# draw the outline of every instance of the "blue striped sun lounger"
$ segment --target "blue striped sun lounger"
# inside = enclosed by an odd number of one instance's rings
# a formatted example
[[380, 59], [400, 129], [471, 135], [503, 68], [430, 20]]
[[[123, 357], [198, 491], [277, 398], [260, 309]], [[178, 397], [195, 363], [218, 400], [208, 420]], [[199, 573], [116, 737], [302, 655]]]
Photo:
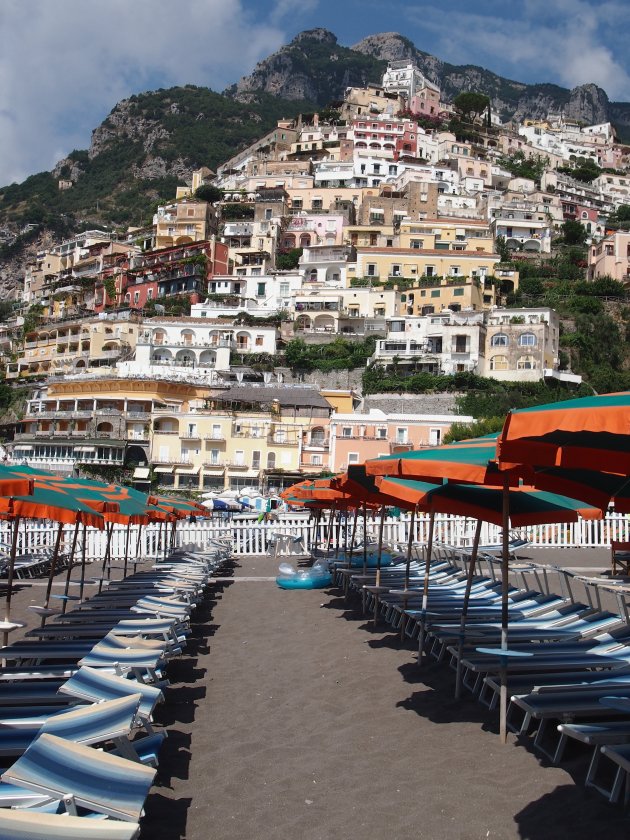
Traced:
[[86, 817], [75, 817], [65, 814], [56, 814], [38, 813], [31, 810], [18, 810], [0, 809], [0, 836], [5, 840], [137, 840], [141, 827], [136, 823], [113, 820], [97, 820]]
[[50, 734], [42, 734], [35, 739], [23, 755], [7, 770], [2, 774], [2, 781], [27, 789], [61, 803], [67, 812], [76, 817], [78, 807], [124, 821], [137, 822], [142, 815], [145, 801], [151, 787], [156, 771], [139, 763], [98, 751], [91, 747], [74, 743]]
[[39, 721], [35, 718], [25, 726], [19, 719], [11, 720], [3, 716], [0, 720], [0, 755], [21, 755], [38, 735], [45, 733], [52, 734], [77, 743], [90, 744], [110, 742], [120, 747], [121, 738], [127, 740], [134, 727], [141, 697], [138, 693], [121, 698], [73, 708], [69, 711], [54, 714]]
[[111, 674], [99, 669], [83, 666], [59, 688], [59, 692], [82, 700], [97, 703], [137, 693], [141, 696], [138, 712], [143, 718], [148, 719], [152, 717], [156, 705], [164, 700], [164, 695], [158, 687], [134, 680]]

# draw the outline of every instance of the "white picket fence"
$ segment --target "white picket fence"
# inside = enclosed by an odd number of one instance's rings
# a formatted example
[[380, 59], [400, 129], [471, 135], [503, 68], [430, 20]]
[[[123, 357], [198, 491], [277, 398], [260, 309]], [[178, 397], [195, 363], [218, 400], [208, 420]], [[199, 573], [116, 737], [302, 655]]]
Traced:
[[[260, 524], [256, 521], [206, 520], [194, 522], [182, 521], [177, 524], [175, 539], [176, 545], [196, 544], [202, 546], [212, 539], [227, 540], [236, 555], [263, 555], [269, 553], [276, 534], [288, 534], [300, 539], [306, 549], [310, 549], [314, 535], [314, 524], [306, 518]], [[554, 524], [523, 528], [512, 534], [527, 538], [534, 547], [574, 548], [581, 547], [609, 547], [611, 540], [630, 541], [630, 518], [622, 514], [611, 514], [601, 521], [581, 520], [572, 524]], [[170, 540], [170, 532], [155, 523], [142, 528], [138, 536], [138, 526], [131, 526], [128, 543], [128, 557], [133, 558], [137, 556], [156, 559], [163, 555]], [[435, 515], [434, 541], [456, 546], [466, 546], [472, 543], [475, 521], [450, 515]], [[18, 549], [19, 553], [29, 553], [54, 545], [58, 527], [53, 523], [25, 522], [19, 528]], [[406, 544], [409, 534], [410, 515], [402, 513], [400, 517], [387, 517], [384, 524], [384, 540], [388, 543]], [[106, 550], [106, 532], [86, 529], [85, 560], [92, 562], [103, 558]], [[125, 557], [127, 533], [123, 526], [116, 526], [112, 535], [111, 556], [113, 560]], [[484, 522], [481, 534], [481, 545], [500, 545], [501, 528]], [[427, 541], [429, 518], [424, 515], [416, 518], [414, 540], [420, 543]], [[6, 555], [10, 545], [10, 525], [3, 521], [0, 525], [0, 551]], [[72, 543], [74, 529], [70, 526], [64, 526], [62, 549], [68, 551]], [[352, 528], [352, 516], [341, 526], [341, 543], [349, 542]], [[378, 531], [378, 517], [368, 519], [368, 536], [376, 538]], [[327, 526], [325, 521], [319, 528], [316, 544], [325, 545]], [[76, 557], [81, 558], [83, 532], [80, 530]], [[362, 531], [360, 518], [358, 532]]]

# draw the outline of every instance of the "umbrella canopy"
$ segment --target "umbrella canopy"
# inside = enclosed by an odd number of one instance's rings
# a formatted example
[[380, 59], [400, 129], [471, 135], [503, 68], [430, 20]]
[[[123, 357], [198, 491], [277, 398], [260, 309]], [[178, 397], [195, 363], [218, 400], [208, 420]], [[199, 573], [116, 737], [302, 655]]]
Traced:
[[414, 509], [418, 503], [392, 497], [378, 487], [375, 477], [367, 474], [364, 463], [363, 465], [352, 465], [348, 467], [348, 472], [332, 480], [332, 485], [360, 502], [364, 502], [374, 506], [382, 506], [398, 507], [408, 510]]
[[601, 471], [625, 475], [630, 475], [630, 391], [558, 402], [510, 412], [498, 439], [497, 454], [502, 464], [518, 462], [543, 467], [555, 467]]
[[394, 476], [425, 480], [448, 480], [498, 486], [502, 486], [507, 479], [512, 486], [518, 484], [519, 478], [527, 469], [520, 464], [516, 467], [506, 464], [503, 470], [499, 469], [496, 453], [496, 434], [478, 438], [466, 440], [448, 445], [387, 456], [367, 461], [365, 467], [368, 475]]
[[75, 524], [79, 522], [97, 528], [103, 528], [104, 514], [99, 513], [90, 506], [69, 494], [56, 489], [41, 488], [36, 486], [30, 495], [22, 496], [6, 496], [0, 497], [0, 513], [7, 516], [25, 518], [46, 519], [66, 524]]
[[[490, 522], [499, 526], [503, 525], [503, 491], [494, 488], [452, 483], [439, 486], [419, 481], [382, 477], [378, 481], [380, 489], [393, 498], [399, 498], [409, 504], [420, 503], [438, 512], [468, 517]], [[528, 487], [519, 487], [508, 490], [510, 527], [524, 527], [530, 525], [576, 521], [579, 516], [590, 519], [602, 519], [601, 509], [570, 498]]]

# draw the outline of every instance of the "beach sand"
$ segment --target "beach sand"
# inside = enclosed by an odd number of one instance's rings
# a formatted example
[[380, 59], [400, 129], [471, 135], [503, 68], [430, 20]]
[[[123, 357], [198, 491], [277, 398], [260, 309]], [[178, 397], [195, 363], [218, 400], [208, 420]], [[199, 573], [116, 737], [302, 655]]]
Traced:
[[[412, 642], [401, 649], [398, 638], [383, 626], [375, 631], [336, 590], [282, 591], [274, 584], [275, 562], [268, 558], [244, 558], [235, 565], [235, 580], [215, 584], [215, 595], [197, 617], [189, 655], [173, 664], [167, 705], [160, 714], [170, 733], [161, 757], [158, 783], [148, 800], [141, 836], [155, 840], [246, 840], [293, 840], [433, 838], [447, 840], [572, 838], [590, 840], [600, 834], [611, 840], [627, 836], [630, 824], [619, 806], [610, 806], [600, 794], [581, 785], [586, 771], [585, 753], [568, 753], [569, 760], [557, 769], [511, 735], [505, 747], [498, 739], [497, 715], [471, 699], [453, 700], [453, 671], [435, 662], [418, 670]], [[571, 561], [587, 568], [607, 560], [607, 553], [573, 553]], [[558, 552], [557, 562], [568, 560], [567, 552]], [[542, 557], [555, 562], [548, 551]]]

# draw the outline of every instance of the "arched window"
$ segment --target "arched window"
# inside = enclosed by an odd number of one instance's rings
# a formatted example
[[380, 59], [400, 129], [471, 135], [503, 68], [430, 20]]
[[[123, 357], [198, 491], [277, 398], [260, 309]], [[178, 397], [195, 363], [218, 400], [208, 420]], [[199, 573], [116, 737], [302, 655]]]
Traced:
[[537, 366], [534, 357], [529, 355], [519, 357], [517, 364], [517, 370], [535, 370]]
[[518, 343], [520, 347], [533, 347], [537, 345], [537, 339], [534, 333], [524, 333], [519, 336]]
[[269, 452], [267, 455], [267, 468], [268, 470], [273, 469], [275, 468], [275, 464], [276, 454], [273, 452]]
[[491, 346], [496, 347], [507, 347], [509, 343], [509, 339], [507, 334], [503, 333], [498, 333], [491, 337]]
[[490, 363], [490, 370], [499, 371], [504, 371], [509, 369], [509, 366], [507, 357], [503, 355], [496, 355], [491, 358]]

